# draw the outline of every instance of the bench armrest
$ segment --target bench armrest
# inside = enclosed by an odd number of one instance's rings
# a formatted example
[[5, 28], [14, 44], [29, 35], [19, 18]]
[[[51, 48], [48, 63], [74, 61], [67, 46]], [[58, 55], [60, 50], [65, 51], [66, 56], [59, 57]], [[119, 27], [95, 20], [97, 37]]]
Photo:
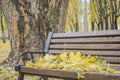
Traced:
[[[33, 62], [34, 62], [34, 55], [32, 54], [42, 54], [43, 56], [47, 53], [45, 52], [21, 52], [19, 56], [21, 57], [24, 64], [25, 64], [25, 63], [27, 60]], [[27, 54], [28, 55], [29, 53], [30, 57], [28, 58]]]
[[26, 65], [22, 65], [16, 64], [15, 67], [15, 71], [19, 71], [20, 70], [20, 66], [24, 66]]
[[30, 54], [41, 54], [45, 55], [47, 53], [45, 52], [22, 52], [21, 51], [20, 56], [23, 56], [29, 53]]

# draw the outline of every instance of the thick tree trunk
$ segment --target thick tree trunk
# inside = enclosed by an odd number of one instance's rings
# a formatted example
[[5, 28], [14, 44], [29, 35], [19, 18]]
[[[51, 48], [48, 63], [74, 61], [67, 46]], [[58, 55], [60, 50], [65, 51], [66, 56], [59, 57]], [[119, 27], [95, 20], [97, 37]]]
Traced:
[[2, 7], [4, 11], [5, 17], [7, 21], [8, 26], [10, 35], [10, 39], [12, 48], [12, 51], [9, 56], [7, 60], [10, 64], [15, 64], [17, 60], [15, 59], [19, 59], [18, 57], [18, 53], [25, 51], [35, 50], [39, 51], [40, 49], [43, 50], [40, 47], [40, 38], [38, 30], [37, 23], [38, 22], [36, 16], [38, 8], [36, 4], [37, 2], [37, 0], [31, 1], [31, 2], [27, 0], [11, 0], [13, 1], [6, 0], [2, 0], [1, 2], [3, 7]]
[[[64, 16], [59, 13], [63, 13], [66, 17], [66, 10], [67, 8], [61, 12], [61, 7], [63, 2], [67, 3], [62, 5], [66, 6], [64, 5], [68, 4], [68, 0], [67, 1], [61, 0], [56, 0], [54, 5], [56, 5], [54, 9], [50, 9], [50, 2], [55, 0], [2, 0], [1, 3], [2, 7], [4, 11], [5, 17], [7, 22], [7, 26], [10, 34], [11, 50], [12, 49], [10, 54], [6, 60], [5, 62], [6, 62], [12, 65], [17, 63], [20, 60], [18, 55], [19, 55], [20, 52], [27, 51], [42, 51], [45, 43], [46, 38], [48, 31], [51, 31], [53, 27], [55, 27], [56, 31], [55, 32], [59, 31], [58, 30], [57, 25], [62, 25], [58, 27], [61, 28], [59, 27], [64, 26], [65, 23], [63, 23], [59, 22], [66, 19], [64, 18], [60, 18], [60, 16], [59, 15]], [[53, 24], [48, 23], [55, 19], [56, 20], [58, 21], [54, 21], [59, 23], [51, 23]], [[53, 16], [55, 14], [55, 16], [52, 20], [48, 19], [51, 18], [48, 16]], [[60, 32], [64, 31], [65, 30], [60, 30]], [[53, 12], [57, 12], [53, 14], [52, 13]], [[56, 14], [57, 13], [58, 16], [56, 16]], [[53, 26], [51, 26], [51, 25], [55, 25]], [[50, 26], [49, 28], [49, 24]]]

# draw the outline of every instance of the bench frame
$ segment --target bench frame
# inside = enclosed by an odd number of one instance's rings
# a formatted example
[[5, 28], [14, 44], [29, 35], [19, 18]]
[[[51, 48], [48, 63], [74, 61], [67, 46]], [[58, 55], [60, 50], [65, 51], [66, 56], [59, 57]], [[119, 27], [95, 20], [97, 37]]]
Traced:
[[[18, 80], [24, 80], [24, 76], [25, 74], [34, 75], [43, 76], [41, 77], [45, 79], [43, 80], [47, 80], [46, 76], [47, 77], [63, 78], [65, 79], [72, 80], [78, 80], [78, 77], [76, 72], [72, 71], [64, 71], [60, 70], [44, 69], [30, 68], [23, 65], [19, 65], [19, 64], [15, 66], [15, 70], [19, 72], [19, 75]], [[28, 53], [30, 53], [32, 57], [32, 61], [34, 61], [33, 54], [41, 54], [45, 55], [45, 54], [49, 53], [49, 50], [52, 37], [53, 39], [56, 38], [63, 38], [67, 36], [68, 37], [72, 37], [72, 38], [76, 37], [74, 38], [81, 36], [79, 37], [83, 37], [82, 38], [86, 36], [86, 37], [90, 37], [92, 34], [92, 37], [97, 37], [95, 36], [99, 37], [103, 36], [105, 37], [109, 35], [111, 37], [116, 36], [120, 37], [120, 30], [107, 30], [107, 31], [89, 32], [81, 32], [77, 33], [79, 32], [70, 33], [66, 34], [68, 33], [55, 33], [49, 32], [48, 37], [46, 41], [46, 46], [45, 44], [44, 52], [23, 52], [21, 55], [23, 56], [27, 54]], [[99, 80], [120, 80], [120, 74], [110, 74], [90, 72], [86, 72], [85, 74], [85, 78], [81, 80], [98, 80], [99, 77]], [[109, 57], [110, 56], [120, 57], [120, 48], [118, 44], [115, 50], [116, 52], [117, 50], [117, 54], [115, 56], [113, 53], [109, 53]], [[120, 70], [120, 66], [112, 66], [114, 69], [114, 67], [119, 70]], [[120, 40], [119, 37], [117, 41], [116, 39], [115, 42], [118, 42], [116, 43], [120, 44]], [[116, 62], [114, 59], [114, 62], [119, 63], [117, 59]], [[99, 54], [102, 55], [106, 56], [106, 54]], [[103, 42], [101, 41], [101, 43], [105, 43]], [[85, 43], [84, 40], [83, 43]], [[70, 50], [65, 50], [68, 51]], [[114, 44], [114, 40], [113, 42]]]

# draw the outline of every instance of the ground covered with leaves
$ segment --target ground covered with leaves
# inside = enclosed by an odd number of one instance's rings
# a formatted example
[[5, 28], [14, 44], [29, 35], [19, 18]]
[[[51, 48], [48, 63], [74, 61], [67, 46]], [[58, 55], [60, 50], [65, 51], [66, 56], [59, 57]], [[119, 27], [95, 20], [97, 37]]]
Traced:
[[[0, 80], [17, 80], [18, 76], [18, 73], [15, 71], [13, 67], [6, 65], [0, 65]], [[0, 39], [0, 62], [4, 61], [6, 59], [10, 52], [10, 44], [9, 40], [6, 40], [6, 43], [2, 43], [4, 42]], [[30, 76], [24, 76], [27, 78], [24, 80], [38, 80], [36, 78], [38, 77], [34, 77], [34, 79]]]
[[6, 40], [6, 43], [2, 43], [4, 42], [0, 39], [0, 62], [1, 62], [6, 59], [10, 51], [10, 44], [9, 40]]

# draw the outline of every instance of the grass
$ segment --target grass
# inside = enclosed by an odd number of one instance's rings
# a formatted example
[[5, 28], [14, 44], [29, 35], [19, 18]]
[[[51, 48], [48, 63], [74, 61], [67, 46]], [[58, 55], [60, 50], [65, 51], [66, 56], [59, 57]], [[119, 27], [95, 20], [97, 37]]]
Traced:
[[5, 42], [4, 44], [0, 38], [0, 62], [1, 62], [6, 59], [10, 51], [10, 44], [9, 40], [6, 40], [6, 44]]

